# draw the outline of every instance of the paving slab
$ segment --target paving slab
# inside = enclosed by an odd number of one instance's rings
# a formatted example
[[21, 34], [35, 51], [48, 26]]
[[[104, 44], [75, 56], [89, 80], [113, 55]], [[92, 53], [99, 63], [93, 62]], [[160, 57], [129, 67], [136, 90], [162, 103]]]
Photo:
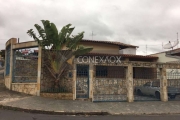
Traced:
[[99, 115], [109, 115], [107, 114], [116, 115], [139, 115], [146, 114], [150, 115], [161, 114], [180, 114], [180, 101], [170, 101], [166, 102], [156, 101], [132, 102], [134, 103], [122, 102], [94, 102], [94, 103], [90, 101], [70, 100], [59, 100], [50, 98], [46, 98], [35, 96], [28, 95], [20, 93], [7, 90], [3, 85], [4, 84], [0, 84], [0, 107], [2, 108], [32, 112], [45, 113], [56, 114], [60, 114], [67, 115], [65, 114], [74, 115], [80, 114]]
[[102, 112], [107, 113], [113, 115], [130, 115], [153, 114], [180, 114], [180, 101], [161, 102], [161, 101], [141, 102], [135, 102], [131, 103], [125, 102], [98, 102], [94, 103], [89, 101], [80, 101], [74, 100], [76, 101], [70, 100], [57, 100], [49, 98], [45, 98], [34, 96], [29, 96], [25, 97], [18, 97], [6, 99], [0, 101], [0, 105], [3, 106], [7, 106], [17, 108], [25, 109], [43, 111], [48, 112], [57, 112], [78, 113], [89, 113], [93, 112], [100, 113]]

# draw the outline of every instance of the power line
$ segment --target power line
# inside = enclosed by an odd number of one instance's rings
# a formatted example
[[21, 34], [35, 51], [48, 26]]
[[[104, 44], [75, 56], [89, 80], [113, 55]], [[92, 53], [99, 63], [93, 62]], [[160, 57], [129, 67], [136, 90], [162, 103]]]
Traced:
[[154, 45], [149, 45], [145, 44], [147, 45], [137, 45], [140, 46], [158, 46], [162, 44]]

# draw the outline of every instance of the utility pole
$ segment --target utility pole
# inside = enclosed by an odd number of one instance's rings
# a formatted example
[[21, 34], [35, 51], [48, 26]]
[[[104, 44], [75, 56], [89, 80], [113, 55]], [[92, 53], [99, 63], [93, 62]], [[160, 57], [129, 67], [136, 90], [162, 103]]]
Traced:
[[[177, 33], [177, 41], [178, 43], [178, 31]], [[178, 44], [177, 43], [177, 48], [178, 48]]]
[[93, 36], [97, 35], [93, 33], [93, 30], [92, 33], [90, 36], [92, 36], [92, 40], [93, 40]]
[[147, 54], [147, 43], [146, 45], [146, 56]]

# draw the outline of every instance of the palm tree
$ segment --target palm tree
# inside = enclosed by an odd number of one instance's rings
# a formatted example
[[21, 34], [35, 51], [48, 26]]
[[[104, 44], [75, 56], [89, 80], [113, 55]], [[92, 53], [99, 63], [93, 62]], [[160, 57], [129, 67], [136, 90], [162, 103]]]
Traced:
[[47, 51], [48, 55], [45, 61], [46, 63], [45, 65], [48, 70], [51, 74], [54, 79], [55, 86], [53, 87], [58, 88], [59, 86], [59, 81], [62, 79], [67, 78], [64, 76], [66, 76], [69, 66], [68, 62], [66, 62], [74, 56], [84, 54], [89, 52], [94, 48], [90, 47], [85, 47], [79, 44], [82, 39], [84, 34], [84, 32], [82, 32], [77, 35], [71, 36], [71, 34], [73, 31], [75, 27], [71, 27], [70, 28], [71, 24], [69, 24], [63, 27], [59, 33], [58, 31], [55, 24], [47, 20], [41, 20], [43, 25], [43, 29], [40, 25], [36, 24], [34, 25], [37, 30], [39, 35], [38, 36], [34, 33], [33, 29], [28, 30], [28, 32], [27, 32], [29, 36], [34, 38], [35, 42], [36, 40], [41, 47], [42, 45], [43, 50]]

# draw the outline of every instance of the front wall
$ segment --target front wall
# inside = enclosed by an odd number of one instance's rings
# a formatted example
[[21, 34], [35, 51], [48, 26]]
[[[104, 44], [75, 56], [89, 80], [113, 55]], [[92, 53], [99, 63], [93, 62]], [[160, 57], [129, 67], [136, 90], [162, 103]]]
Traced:
[[37, 93], [37, 84], [35, 83], [13, 83], [12, 86], [12, 90], [15, 91], [24, 93], [34, 95], [38, 94]]
[[[57, 82], [59, 82], [58, 86], [59, 84], [59, 88], [56, 89], [54, 86], [55, 86], [55, 79], [56, 78], [52, 77], [52, 75], [46, 66], [47, 63], [49, 63], [44, 61], [48, 59], [49, 58], [46, 58], [48, 54], [47, 51], [43, 50], [42, 51], [42, 61], [41, 70], [41, 74], [40, 89], [41, 93], [47, 93], [51, 92], [50, 93], [54, 92], [56, 93], [57, 91], [60, 92], [72, 93], [73, 87], [73, 83], [74, 85], [72, 78], [74, 76], [68, 76], [67, 74], [67, 78], [69, 79], [62, 79]], [[71, 71], [71, 69], [70, 67], [69, 73], [73, 73]]]
[[125, 79], [117, 78], [95, 78], [93, 86], [94, 86], [94, 91], [93, 93], [94, 95], [99, 94], [119, 94], [123, 95], [127, 94], [126, 81]]

